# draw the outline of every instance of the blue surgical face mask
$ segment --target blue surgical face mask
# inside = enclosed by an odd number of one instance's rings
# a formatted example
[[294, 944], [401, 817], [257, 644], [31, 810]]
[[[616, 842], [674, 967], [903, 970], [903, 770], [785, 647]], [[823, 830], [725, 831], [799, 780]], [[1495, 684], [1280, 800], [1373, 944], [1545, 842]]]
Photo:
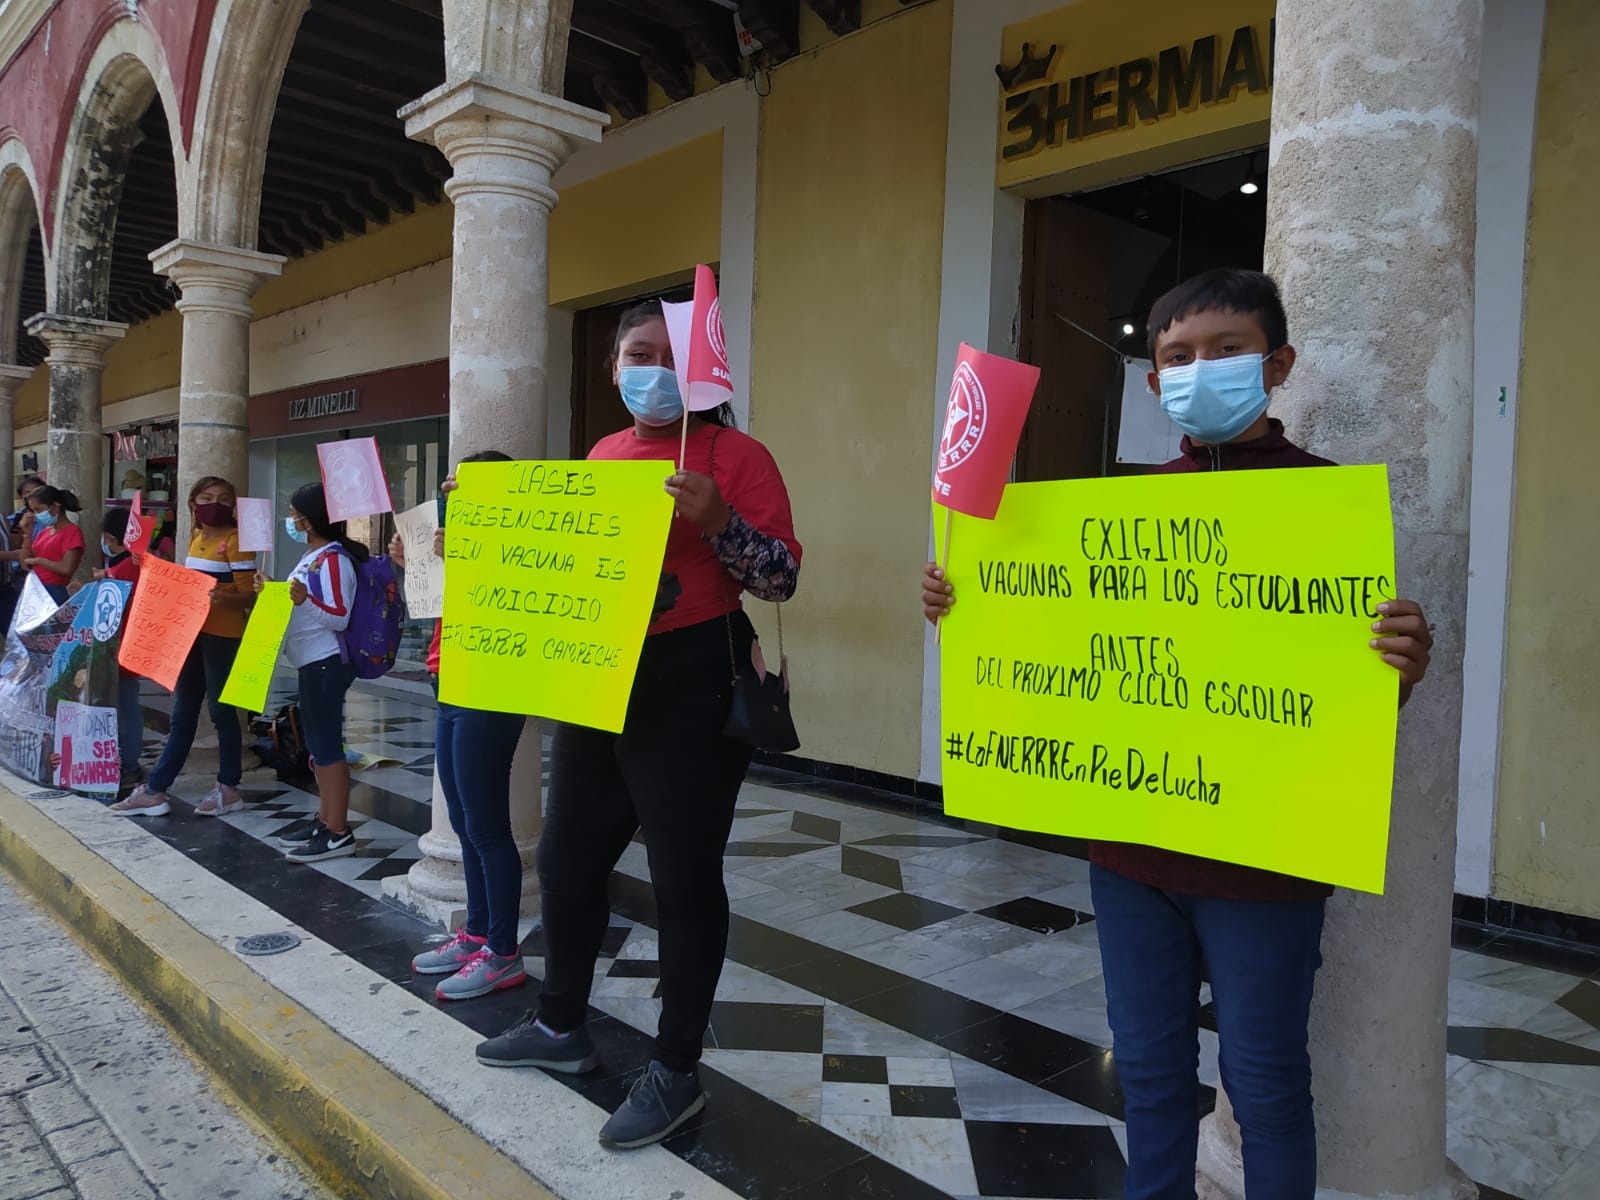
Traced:
[[1161, 408], [1177, 426], [1194, 439], [1209, 444], [1226, 443], [1242, 434], [1265, 412], [1270, 399], [1263, 380], [1264, 355], [1248, 354], [1218, 359], [1198, 360], [1159, 371]]
[[297, 543], [306, 544], [309, 538], [308, 532], [297, 527], [295, 518], [287, 516], [284, 520], [285, 530], [288, 536]]
[[641, 423], [649, 426], [662, 427], [673, 424], [684, 415], [683, 399], [676, 374], [672, 368], [659, 366], [634, 366], [621, 368], [618, 373], [619, 387], [624, 403], [632, 415]]
[[49, 511], [35, 513], [35, 526], [42, 528], [47, 528], [53, 526], [56, 521], [56, 514]]
[[109, 559], [116, 556], [120, 552], [114, 548], [107, 539], [102, 538], [102, 548], [103, 556]]

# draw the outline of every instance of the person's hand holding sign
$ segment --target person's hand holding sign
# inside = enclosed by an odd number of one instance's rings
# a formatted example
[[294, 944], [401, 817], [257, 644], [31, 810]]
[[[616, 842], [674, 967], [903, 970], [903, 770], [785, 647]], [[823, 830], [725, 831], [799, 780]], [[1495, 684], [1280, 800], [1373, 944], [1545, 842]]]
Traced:
[[926, 620], [936, 625], [943, 616], [947, 614], [954, 602], [953, 587], [946, 579], [944, 571], [934, 561], [926, 564], [922, 580], [922, 599]]
[[1433, 642], [1432, 629], [1419, 605], [1415, 601], [1397, 599], [1379, 605], [1380, 619], [1371, 626], [1376, 636], [1368, 643], [1391, 666], [1398, 670], [1401, 676], [1400, 705], [1404, 705], [1409, 698], [1412, 688], [1423, 679], [1430, 661], [1430, 653]]
[[666, 491], [677, 503], [677, 512], [695, 525], [707, 536], [715, 537], [726, 528], [732, 514], [715, 481], [709, 476], [684, 470], [668, 477], [664, 486]]

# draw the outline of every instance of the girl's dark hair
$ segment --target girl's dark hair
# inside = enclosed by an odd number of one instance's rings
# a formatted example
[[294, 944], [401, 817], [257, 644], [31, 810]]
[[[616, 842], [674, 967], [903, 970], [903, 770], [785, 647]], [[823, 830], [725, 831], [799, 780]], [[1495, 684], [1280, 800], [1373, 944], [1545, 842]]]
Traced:
[[75, 513], [82, 511], [82, 503], [75, 494], [67, 490], [54, 488], [48, 485], [42, 485], [29, 497], [30, 501], [49, 507], [60, 506], [64, 511]]
[[[650, 299], [635, 304], [624, 310], [620, 316], [616, 333], [614, 337], [611, 364], [615, 367], [623, 340], [627, 333], [641, 325], [653, 320], [665, 320], [660, 299]], [[737, 428], [735, 414], [731, 404], [725, 403], [715, 410], [699, 412], [695, 415], [708, 422], [725, 428]]]
[[237, 501], [237, 491], [233, 484], [225, 478], [207, 475], [197, 480], [190, 490], [188, 502], [192, 510], [195, 506], [197, 496], [209, 488], [219, 488], [226, 492], [236, 507]]
[[491, 449], [469, 455], [461, 459], [459, 463], [500, 462], [509, 462], [514, 460], [508, 453]]
[[36, 474], [25, 474], [17, 484], [16, 489], [16, 494], [20, 497], [30, 486], [36, 488], [44, 485], [44, 480]]
[[323, 486], [320, 482], [305, 484], [293, 493], [290, 504], [306, 521], [318, 536], [332, 542], [336, 542], [348, 552], [355, 563], [359, 565], [368, 559], [370, 552], [364, 544], [351, 538], [348, 534], [346, 522], [330, 522]]

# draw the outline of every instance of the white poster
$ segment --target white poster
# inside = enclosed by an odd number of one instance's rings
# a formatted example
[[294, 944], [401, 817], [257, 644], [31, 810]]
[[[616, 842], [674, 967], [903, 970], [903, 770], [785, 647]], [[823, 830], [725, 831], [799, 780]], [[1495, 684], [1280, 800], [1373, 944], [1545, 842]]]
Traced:
[[404, 574], [404, 591], [408, 615], [411, 619], [438, 618], [443, 615], [444, 561], [434, 554], [434, 535], [439, 527], [436, 501], [429, 501], [414, 508], [395, 515], [396, 529], [403, 541], [406, 563]]
[[55, 721], [56, 786], [82, 793], [116, 794], [120, 781], [120, 766], [117, 732], [118, 716], [116, 707], [91, 707], [68, 701], [59, 701]]
[[1150, 391], [1147, 380], [1153, 364], [1147, 360], [1124, 360], [1123, 394], [1116, 460], [1120, 463], [1162, 464], [1180, 456], [1182, 433], [1161, 409], [1159, 398]]

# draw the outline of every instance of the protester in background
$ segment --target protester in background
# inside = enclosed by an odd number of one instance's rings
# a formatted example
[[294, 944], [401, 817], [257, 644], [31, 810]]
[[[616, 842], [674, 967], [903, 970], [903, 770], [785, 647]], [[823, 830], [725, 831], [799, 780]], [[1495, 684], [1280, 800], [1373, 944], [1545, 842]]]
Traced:
[[[309, 547], [289, 576], [289, 594], [293, 606], [282, 646], [283, 655], [298, 672], [299, 702], [303, 733], [317, 783], [320, 802], [318, 816], [304, 832], [279, 837], [291, 861], [307, 863], [353, 855], [357, 845], [348, 824], [350, 769], [345, 757], [343, 731], [345, 697], [356, 671], [347, 658], [339, 635], [348, 627], [358, 581], [357, 565], [369, 558], [368, 548], [348, 536], [346, 525], [329, 519], [322, 483], [304, 485], [292, 495], [285, 527], [290, 538]], [[258, 572], [254, 587], [258, 593], [268, 581]]]
[[220, 816], [237, 811], [244, 805], [238, 789], [242, 775], [242, 739], [238, 710], [219, 699], [235, 660], [253, 596], [254, 556], [240, 551], [235, 513], [237, 494], [233, 484], [219, 477], [205, 476], [193, 485], [188, 499], [193, 528], [185, 566], [208, 575], [216, 582], [210, 594], [210, 611], [186, 659], [174, 689], [167, 742], [147, 781], [111, 809], [125, 816], [160, 816], [170, 812], [168, 790], [182, 771], [193, 745], [203, 703], [217, 731], [219, 762], [216, 782], [194, 811], [198, 816]]
[[794, 537], [789, 498], [777, 466], [762, 444], [732, 428], [731, 410], [686, 415], [660, 304], [651, 302], [624, 312], [614, 346], [613, 376], [635, 425], [600, 442], [588, 457], [599, 460], [673, 460], [687, 420], [686, 470], [669, 475], [664, 487], [677, 503], [667, 542], [657, 613], [648, 629], [621, 734], [559, 724], [555, 729], [548, 806], [538, 852], [546, 949], [544, 984], [537, 1011], [477, 1049], [478, 1060], [492, 1066], [537, 1066], [570, 1074], [591, 1070], [599, 1061], [584, 1025], [594, 968], [609, 918], [607, 878], [637, 829], [643, 831], [657, 904], [663, 1006], [653, 1060], [600, 1133], [601, 1144], [623, 1150], [661, 1141], [705, 1105], [696, 1069], [726, 948], [729, 914], [722, 862], [735, 802], [751, 759], [752, 747], [724, 735], [737, 661], [751, 662], [755, 633], [740, 604], [744, 590], [765, 600], [786, 600], [797, 587], [801, 547]]
[[[120, 667], [117, 702], [119, 755], [121, 766], [120, 791], [129, 791], [144, 780], [144, 775], [140, 765], [144, 727], [140, 695], [140, 677]], [[139, 564], [129, 551], [125, 541], [131, 514], [129, 508], [117, 507], [105, 513], [102, 526], [102, 550], [106, 567], [94, 572], [95, 579], [112, 579], [136, 585], [139, 577]]]
[[[527, 977], [517, 935], [524, 866], [513, 835], [510, 816], [510, 778], [513, 758], [527, 719], [522, 715], [440, 703], [437, 710], [435, 763], [452, 826], [461, 843], [467, 894], [466, 921], [446, 943], [413, 959], [413, 970], [423, 975], [449, 975], [435, 989], [440, 1000], [470, 999], [524, 983]], [[428, 654], [428, 670], [437, 695], [442, 622], [438, 623]], [[511, 461], [509, 456], [497, 450], [466, 456], [463, 463]], [[390, 557], [403, 568], [406, 550], [398, 533], [390, 544]], [[418, 548], [416, 552], [442, 555], [442, 545]], [[456, 487], [453, 474], [440, 489], [447, 495]]]
[[63, 603], [68, 597], [67, 585], [80, 566], [86, 546], [81, 529], [70, 519], [69, 514], [82, 511], [81, 501], [70, 491], [43, 485], [32, 491], [27, 500], [28, 513], [22, 520], [24, 543], [22, 564], [36, 576], [57, 603]]
[[6, 547], [0, 550], [0, 629], [8, 631], [26, 573], [21, 561], [25, 557], [23, 532], [21, 525], [24, 517], [29, 515], [27, 500], [44, 482], [39, 476], [31, 474], [23, 476], [16, 488], [20, 508], [6, 516]]

